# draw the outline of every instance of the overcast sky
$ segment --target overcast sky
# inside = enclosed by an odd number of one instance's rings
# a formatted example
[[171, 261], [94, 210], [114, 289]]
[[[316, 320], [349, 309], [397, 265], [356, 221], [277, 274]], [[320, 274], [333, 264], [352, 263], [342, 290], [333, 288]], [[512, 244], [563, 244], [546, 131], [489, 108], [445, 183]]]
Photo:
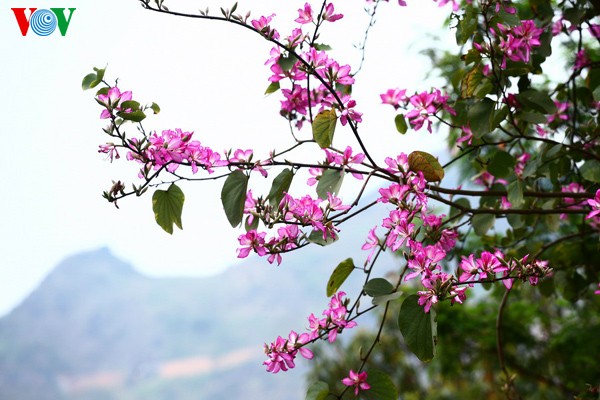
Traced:
[[[4, 150], [0, 160], [1, 197], [0, 250], [0, 315], [5, 314], [29, 294], [59, 261], [72, 254], [105, 246], [141, 271], [156, 276], [203, 276], [236, 264], [237, 231], [229, 227], [219, 201], [221, 182], [181, 185], [187, 197], [183, 217], [184, 230], [167, 235], [154, 223], [150, 195], [122, 200], [119, 211], [100, 197], [113, 178], [135, 183], [137, 167], [124, 161], [110, 164], [96, 150], [105, 140], [101, 129], [106, 123], [98, 119], [101, 109], [94, 101], [92, 91], [82, 92], [81, 80], [94, 66], [107, 67], [107, 78], [119, 80], [122, 90], [132, 90], [135, 98], [143, 103], [158, 102], [163, 112], [146, 120], [146, 130], [178, 128], [195, 132], [195, 138], [218, 151], [228, 148], [253, 148], [264, 158], [270, 149], [289, 143], [286, 123], [278, 114], [278, 95], [264, 97], [269, 71], [263, 66], [271, 46], [249, 31], [227, 24], [172, 17], [144, 11], [136, 0], [38, 0], [34, 1], [8, 0], [0, 8], [0, 84], [2, 88], [0, 129]], [[426, 148], [439, 153], [443, 151], [441, 136], [421, 131], [401, 137], [394, 129], [392, 108], [380, 105], [379, 94], [392, 87], [427, 90], [432, 83], [422, 80], [429, 69], [427, 59], [418, 55], [427, 34], [437, 31], [450, 44], [454, 33], [440, 28], [449, 8], [439, 9], [433, 1], [414, 0], [404, 9], [393, 2], [382, 5], [379, 19], [369, 38], [366, 63], [353, 92], [365, 120], [361, 128], [365, 141], [379, 161], [393, 148], [393, 154]], [[338, 1], [337, 8], [347, 17], [322, 29], [322, 42], [332, 44], [339, 64], [357, 65], [361, 54], [351, 46], [361, 41], [368, 21], [359, 1]], [[10, 7], [76, 7], [67, 35], [38, 36], [31, 32], [23, 38]], [[253, 1], [240, 1], [238, 11], [252, 10], [252, 16], [278, 13], [273, 23], [283, 34], [296, 25], [292, 22], [304, 1]], [[184, 4], [217, 11], [222, 2], [186, 0]], [[343, 133], [336, 132], [336, 147], [345, 147]], [[165, 0], [165, 5], [177, 10], [177, 2]]]

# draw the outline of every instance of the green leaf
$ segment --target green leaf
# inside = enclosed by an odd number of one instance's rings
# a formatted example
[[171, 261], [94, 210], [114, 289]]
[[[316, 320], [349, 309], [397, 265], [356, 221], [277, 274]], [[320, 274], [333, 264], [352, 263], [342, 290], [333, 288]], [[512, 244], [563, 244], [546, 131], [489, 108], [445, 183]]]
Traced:
[[394, 290], [394, 286], [390, 282], [383, 278], [375, 278], [370, 280], [364, 285], [363, 289], [368, 296], [374, 297], [386, 295], [391, 294]]
[[494, 154], [487, 167], [488, 172], [494, 176], [498, 178], [505, 178], [509, 176], [513, 171], [513, 167], [515, 166], [516, 162], [515, 158], [507, 152], [503, 151], [499, 151]]
[[337, 121], [337, 117], [336, 113], [334, 109], [320, 111], [315, 118], [312, 124], [313, 138], [321, 148], [328, 148], [332, 143], [334, 135], [336, 125]]
[[236, 227], [242, 222], [244, 208], [247, 192], [248, 177], [240, 170], [236, 170], [227, 177], [221, 192], [221, 200], [228, 220], [232, 227]]
[[338, 194], [343, 181], [344, 175], [340, 170], [327, 169], [323, 173], [319, 178], [316, 190], [318, 197], [323, 200], [328, 198], [327, 193]]
[[323, 238], [323, 232], [318, 230], [313, 230], [310, 234], [308, 238], [308, 242], [314, 243], [321, 246], [326, 246], [331, 244], [337, 241], [339, 236], [334, 237], [336, 238], [329, 237], [326, 239]]
[[[454, 203], [461, 206], [465, 208], [470, 208], [471, 206], [469, 200], [466, 198], [458, 198], [454, 200]], [[455, 217], [457, 215], [462, 212], [459, 208], [455, 207], [451, 207], [450, 209], [449, 216], [451, 218]], [[462, 219], [461, 217], [457, 222], [455, 219], [454, 223], [456, 223]], [[466, 214], [463, 214], [463, 218], [464, 216]]]
[[167, 190], [156, 190], [153, 195], [152, 200], [153, 209], [156, 221], [167, 233], [172, 234], [173, 232], [173, 223], [180, 229], [182, 229], [182, 222], [181, 218], [183, 206], [185, 198], [184, 194], [180, 188], [174, 184], [171, 184]]
[[441, 181], [444, 176], [444, 171], [438, 160], [430, 154], [422, 151], [414, 151], [408, 155], [408, 162], [410, 169], [415, 172], [422, 172], [426, 181]]
[[125, 101], [120, 104], [120, 106], [122, 110], [126, 110], [130, 109], [133, 111], [135, 111], [139, 109], [140, 107], [140, 103], [134, 100], [128, 100], [130, 101]]
[[517, 95], [518, 100], [525, 106], [539, 112], [546, 114], [552, 114], [556, 112], [557, 108], [554, 102], [547, 93], [544, 93], [533, 89], [529, 89]]
[[272, 82], [267, 88], [265, 92], [265, 95], [268, 95], [273, 93], [279, 90], [280, 88], [280, 83], [278, 82]]
[[478, 138], [490, 132], [492, 128], [491, 127], [490, 120], [494, 110], [495, 103], [487, 97], [477, 102], [468, 110], [467, 117], [468, 121], [470, 121], [470, 126], [474, 135]]
[[397, 114], [395, 118], [395, 126], [399, 133], [404, 134], [407, 132], [408, 127], [405, 119], [403, 114]]
[[284, 192], [288, 192], [294, 175], [292, 171], [288, 168], [286, 168], [277, 175], [272, 184], [269, 194], [267, 198], [269, 202], [272, 207], [277, 208], [284, 196]]
[[326, 292], [328, 298], [334, 295], [338, 290], [347, 278], [352, 272], [355, 268], [355, 266], [352, 258], [348, 258], [340, 263], [334, 270], [328, 281]]
[[371, 400], [398, 400], [398, 391], [391, 378], [384, 372], [374, 369], [369, 369], [367, 372], [367, 382], [370, 386], [370, 389], [365, 391], [360, 394], [360, 399]]
[[291, 70], [294, 65], [298, 60], [293, 54], [291, 54], [287, 56], [281, 56], [278, 61], [279, 66], [284, 70], [282, 71], [287, 71]]
[[146, 118], [146, 116], [144, 112], [140, 110], [135, 110], [137, 111], [129, 112], [125, 112], [121, 111], [117, 113], [117, 117], [118, 116], [124, 120], [126, 120], [136, 122], [140, 122]]
[[411, 295], [404, 300], [401, 307], [398, 318], [398, 324], [407, 346], [421, 361], [427, 362], [433, 359], [435, 355], [436, 336], [436, 328], [435, 311], [432, 307], [429, 313], [425, 313], [423, 307], [418, 304], [419, 295]]
[[311, 384], [308, 388], [305, 400], [325, 400], [329, 393], [329, 386], [326, 382], [318, 381]]
[[518, 229], [524, 226], [525, 222], [525, 221], [522, 215], [516, 214], [507, 214], [507, 220], [510, 225], [513, 229]]
[[381, 305], [387, 303], [387, 302], [399, 299], [402, 295], [403, 293], [399, 291], [387, 295], [383, 295], [375, 297], [372, 300], [372, 304], [375, 305]]
[[160, 108], [158, 104], [154, 102], [153, 102], [150, 107], [153, 110], [154, 114], [158, 114], [160, 112]]
[[244, 226], [246, 232], [257, 229], [259, 224], [259, 218], [255, 216], [254, 217], [251, 224], [247, 223], [250, 217], [249, 215], [246, 219]]
[[89, 89], [95, 87], [93, 86], [92, 86], [95, 82], [97, 78], [97, 75], [94, 73], [90, 73], [83, 78], [82, 83], [82, 89], [85, 90]]
[[593, 160], [588, 160], [581, 166], [580, 170], [584, 179], [597, 183], [600, 183], [600, 162]]
[[321, 50], [326, 51], [332, 50], [332, 47], [326, 44], [322, 44], [316, 43], [312, 46], [317, 50]]
[[508, 189], [507, 197], [508, 201], [512, 204], [513, 207], [520, 207], [522, 204], [524, 199], [523, 196], [523, 189], [522, 182], [517, 179], [509, 184], [507, 189]]
[[473, 228], [475, 232], [478, 236], [484, 236], [487, 232], [495, 223], [496, 217], [492, 214], [477, 214], [473, 216], [471, 221]]
[[102, 82], [103, 76], [104, 78], [105, 69], [101, 69], [94, 67], [94, 73], [91, 73], [85, 76], [82, 81], [82, 89], [85, 90], [90, 89], [95, 87]]
[[547, 122], [547, 116], [543, 114], [537, 112], [531, 111], [532, 112], [527, 111], [523, 111], [519, 113], [518, 113], [517, 117], [521, 120], [535, 124], [543, 124]]

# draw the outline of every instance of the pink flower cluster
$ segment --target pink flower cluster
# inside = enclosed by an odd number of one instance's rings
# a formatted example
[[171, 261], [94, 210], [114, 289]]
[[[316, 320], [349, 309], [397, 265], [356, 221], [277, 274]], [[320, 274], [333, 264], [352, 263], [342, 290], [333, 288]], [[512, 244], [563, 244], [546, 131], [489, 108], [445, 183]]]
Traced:
[[383, 104], [391, 104], [395, 109], [402, 108], [409, 110], [405, 116], [409, 121], [414, 130], [420, 130], [426, 123], [428, 132], [432, 133], [432, 123], [430, 117], [435, 115], [442, 110], [456, 116], [455, 110], [448, 105], [449, 96], [443, 95], [439, 89], [433, 89], [429, 92], [421, 92], [408, 97], [405, 89], [389, 89], [387, 92], [380, 95]]
[[134, 139], [129, 139], [130, 151], [127, 155], [127, 160], [134, 160], [144, 165], [141, 174], [144, 177], [151, 169], [158, 170], [164, 167], [170, 172], [176, 171], [180, 165], [184, 164], [190, 166], [194, 174], [198, 172], [199, 167], [210, 173], [214, 172], [213, 167], [228, 166], [228, 161], [222, 159], [221, 155], [210, 148], [201, 145], [200, 141], [192, 140], [193, 132], [185, 132], [178, 128], [174, 130], [163, 130], [160, 134], [156, 132], [152, 133], [148, 138], [141, 141]]
[[269, 357], [263, 364], [267, 366], [267, 371], [275, 373], [281, 371], [286, 371], [290, 368], [295, 368], [294, 360], [298, 352], [304, 357], [311, 360], [314, 354], [308, 349], [304, 347], [307, 343], [314, 341], [326, 334], [330, 343], [334, 342], [339, 334], [345, 329], [349, 329], [357, 326], [356, 322], [347, 320], [348, 316], [347, 306], [349, 299], [344, 298], [345, 292], [340, 291], [331, 298], [327, 309], [323, 311], [324, 318], [319, 319], [313, 313], [308, 317], [309, 325], [308, 332], [299, 335], [293, 331], [289, 334], [287, 341], [280, 336], [273, 342], [269, 345], [264, 344], [265, 354]]
[[277, 373], [280, 371], [287, 371], [287, 370], [295, 367], [294, 361], [298, 352], [307, 359], [312, 359], [313, 355], [312, 351], [303, 346], [310, 340], [307, 332], [300, 335], [293, 331], [289, 335], [287, 340], [280, 336], [273, 342], [270, 345], [264, 344], [264, 351], [268, 358], [268, 359], [262, 363], [267, 366], [267, 372]]
[[[528, 63], [530, 60], [530, 55], [533, 47], [538, 47], [542, 44], [539, 39], [544, 30], [541, 28], [537, 28], [533, 20], [522, 20], [520, 25], [513, 27], [508, 27], [498, 23], [498, 32], [491, 31], [499, 35], [498, 47], [503, 56], [501, 66], [502, 68], [506, 68], [506, 63], [507, 59], [516, 62], [521, 62]], [[484, 45], [475, 42], [473, 45], [478, 51], [487, 55], [491, 55], [491, 50]]]
[[[347, 86], [352, 85], [355, 81], [351, 74], [351, 69], [349, 65], [341, 65], [336, 61], [329, 57], [326, 51], [310, 47], [305, 51], [296, 55], [292, 54], [305, 41], [308, 36], [301, 28], [294, 28], [292, 32], [287, 38], [287, 45], [290, 51], [283, 52], [279, 46], [273, 47], [265, 64], [270, 68], [272, 74], [268, 81], [275, 83], [288, 78], [291, 82], [291, 87], [280, 90], [284, 98], [281, 102], [281, 115], [290, 121], [294, 121], [299, 130], [308, 118], [309, 111], [314, 109], [316, 113], [326, 109], [334, 108], [340, 110], [340, 122], [345, 126], [349, 120], [356, 122], [362, 122], [362, 114], [354, 109], [356, 103], [350, 96], [338, 91], [332, 93], [330, 89], [335, 89], [338, 85]], [[253, 27], [269, 37], [278, 39], [280, 34], [269, 26], [274, 15], [251, 21]], [[298, 10], [298, 17], [295, 21], [303, 25], [316, 22], [311, 4], [306, 3], [304, 7]], [[334, 22], [342, 18], [343, 14], [336, 14], [332, 3], [328, 3], [318, 19], [318, 24], [322, 21]], [[318, 77], [321, 83], [312, 88], [309, 94], [308, 85], [299, 84], [308, 80], [309, 75]]]
[[266, 238], [267, 232], [258, 232], [253, 229], [239, 236], [238, 241], [242, 247], [238, 249], [238, 258], [246, 258], [252, 250], [260, 256], [269, 255], [268, 262], [272, 263], [276, 261], [280, 265], [282, 258], [280, 254], [298, 248], [300, 240], [306, 236], [298, 227], [311, 227], [314, 231], [321, 232], [324, 240], [337, 237], [338, 228], [334, 226], [332, 222], [328, 220], [328, 216], [331, 211], [347, 210], [349, 206], [343, 205], [341, 199], [330, 193], [326, 202], [320, 199], [314, 199], [309, 195], [299, 198], [295, 198], [286, 193], [277, 208], [271, 207], [266, 200], [259, 198], [254, 198], [249, 190], [246, 199], [244, 212], [248, 217], [247, 223], [251, 224], [258, 216], [268, 227], [277, 224], [285, 224], [277, 229], [276, 234], [267, 240]]
[[[387, 166], [386, 170], [398, 176], [399, 183], [394, 183], [388, 187], [378, 190], [381, 196], [377, 201], [395, 206], [383, 220], [380, 226], [386, 230], [385, 238], [381, 244], [377, 236], [376, 227], [370, 230], [366, 243], [362, 246], [362, 250], [372, 250], [366, 259], [368, 263], [378, 247], [383, 246], [394, 251], [402, 250], [407, 261], [410, 272], [406, 275], [405, 280], [419, 277], [425, 290], [419, 292], [420, 298], [419, 303], [424, 306], [425, 311], [429, 312], [431, 306], [441, 299], [449, 298], [453, 301], [463, 303], [466, 288], [456, 288], [451, 284], [456, 280], [452, 276], [441, 271], [440, 261], [444, 259], [447, 251], [454, 246], [458, 233], [453, 229], [442, 229], [442, 216], [438, 216], [428, 211], [427, 205], [428, 199], [425, 193], [426, 183], [421, 172], [417, 173], [409, 170], [408, 159], [407, 155], [402, 153], [395, 158], [387, 158], [385, 162]], [[421, 238], [423, 234], [427, 237], [436, 238], [433, 244], [424, 245]], [[420, 220], [421, 228], [417, 230], [415, 220]]]

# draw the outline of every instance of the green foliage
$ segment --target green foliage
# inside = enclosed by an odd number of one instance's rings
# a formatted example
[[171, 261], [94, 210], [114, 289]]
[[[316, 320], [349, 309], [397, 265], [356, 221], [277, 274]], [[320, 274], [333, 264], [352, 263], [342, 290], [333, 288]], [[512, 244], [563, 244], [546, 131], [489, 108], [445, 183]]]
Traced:
[[241, 170], [235, 170], [227, 178], [223, 186], [221, 193], [221, 199], [224, 210], [228, 220], [232, 227], [237, 227], [242, 221], [245, 202], [247, 192], [248, 178]]
[[269, 202], [272, 207], [277, 207], [282, 200], [285, 193], [289, 191], [293, 177], [293, 173], [290, 168], [285, 168], [287, 169], [282, 170], [273, 181], [268, 197]]
[[327, 148], [331, 146], [333, 139], [337, 121], [338, 118], [334, 109], [330, 109], [328, 110], [324, 110], [316, 115], [312, 124], [312, 128], [313, 138], [321, 148]]
[[173, 223], [180, 229], [182, 229], [182, 222], [181, 218], [183, 206], [185, 198], [184, 194], [180, 188], [175, 184], [171, 184], [167, 190], [156, 190], [153, 195], [152, 202], [153, 209], [156, 221], [159, 226], [169, 234], [173, 234]]
[[323, 173], [319, 178], [318, 183], [316, 189], [317, 194], [320, 199], [327, 199], [328, 197], [327, 193], [335, 194], [339, 193], [344, 177], [344, 173], [341, 171], [333, 169], [326, 169]]
[[340, 263], [338, 265], [334, 270], [328, 281], [326, 293], [327, 297], [331, 297], [335, 293], [336, 293], [341, 286], [348, 277], [354, 270], [355, 266], [352, 258], [348, 258]]
[[307, 394], [305, 400], [325, 400], [329, 393], [329, 386], [326, 382], [318, 381], [312, 384], [308, 387]]
[[418, 304], [419, 295], [409, 295], [403, 302], [398, 317], [398, 325], [403, 336], [406, 344], [411, 351], [422, 361], [428, 362], [434, 358], [436, 352], [435, 349], [437, 339], [436, 316], [435, 310], [432, 306], [429, 313], [423, 312], [423, 307]]
[[399, 133], [404, 134], [408, 131], [408, 126], [405, 119], [403, 114], [397, 114], [395, 118], [395, 124], [396, 128]]
[[444, 176], [444, 171], [437, 158], [428, 153], [421, 151], [414, 151], [408, 155], [408, 161], [410, 169], [415, 172], [422, 172], [424, 177], [428, 181], [441, 181]]

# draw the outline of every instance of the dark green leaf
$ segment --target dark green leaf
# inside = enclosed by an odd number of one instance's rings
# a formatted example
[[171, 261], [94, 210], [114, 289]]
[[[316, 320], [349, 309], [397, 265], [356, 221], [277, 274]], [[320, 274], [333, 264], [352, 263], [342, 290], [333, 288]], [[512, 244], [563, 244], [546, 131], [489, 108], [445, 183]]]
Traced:
[[221, 192], [221, 200], [228, 220], [232, 227], [236, 227], [242, 222], [244, 208], [247, 192], [248, 177], [240, 170], [235, 170], [227, 178]]
[[515, 166], [516, 162], [515, 158], [507, 152], [503, 151], [499, 151], [494, 154], [487, 167], [488, 172], [494, 176], [498, 178], [505, 178], [509, 176], [513, 170], [514, 165]]
[[556, 112], [557, 108], [554, 102], [547, 93], [541, 92], [533, 89], [529, 89], [517, 95], [518, 100], [525, 106], [539, 112], [546, 114], [552, 114]]
[[547, 118], [548, 117], [543, 114], [536, 112], [523, 111], [519, 113], [518, 114], [518, 118], [523, 121], [529, 122], [535, 124], [543, 124], [547, 122]]
[[393, 301], [399, 299], [402, 295], [403, 293], [398, 291], [387, 295], [383, 295], [375, 297], [372, 300], [372, 304], [375, 305], [381, 305], [386, 303], [390, 301]]
[[328, 198], [327, 193], [336, 194], [338, 193], [341, 187], [343, 181], [344, 175], [340, 170], [327, 169], [323, 173], [319, 179], [316, 189], [317, 194], [320, 199], [324, 200]]
[[525, 223], [523, 216], [518, 214], [507, 214], [507, 220], [510, 225], [513, 229], [517, 229], [523, 227]]
[[581, 166], [580, 170], [582, 175], [585, 179], [596, 183], [600, 183], [600, 162], [593, 160], [588, 160]]
[[520, 207], [523, 202], [523, 189], [522, 182], [518, 179], [509, 184], [507, 189], [508, 189], [507, 199], [512, 205], [512, 206], [517, 208]]
[[395, 118], [395, 126], [399, 133], [404, 134], [407, 132], [408, 127], [405, 119], [403, 114], [397, 114]]
[[495, 102], [487, 97], [477, 102], [469, 109], [467, 114], [471, 129], [474, 135], [478, 138], [490, 132], [491, 130], [490, 118], [493, 114]]
[[318, 381], [311, 384], [308, 388], [305, 400], [325, 400], [329, 393], [329, 387], [327, 383], [322, 381]]
[[494, 226], [496, 218], [494, 214], [477, 214], [473, 216], [471, 223], [475, 232], [478, 236], [482, 236], [486, 234], [488, 230]]
[[284, 193], [288, 192], [293, 178], [293, 173], [290, 169], [286, 168], [278, 174], [278, 175], [274, 180], [271, 187], [269, 194], [267, 198], [269, 202], [272, 207], [277, 208], [284, 196]]
[[293, 54], [291, 54], [287, 56], [281, 56], [278, 61], [279, 66], [284, 70], [282, 71], [287, 71], [291, 70], [294, 65], [298, 60]]
[[184, 194], [179, 187], [172, 183], [167, 190], [156, 190], [153, 195], [152, 202], [153, 209], [156, 221], [167, 233], [172, 234], [173, 232], [173, 223], [182, 230], [182, 219], [181, 221], [182, 210], [185, 198]]
[[408, 161], [410, 169], [415, 172], [422, 172], [426, 181], [441, 181], [444, 176], [444, 171], [439, 162], [435, 157], [428, 153], [421, 151], [414, 151], [408, 155]]
[[420, 360], [426, 362], [431, 360], [435, 356], [436, 332], [435, 309], [431, 308], [429, 313], [425, 313], [424, 308], [418, 304], [419, 295], [411, 295], [404, 300], [401, 307], [398, 318], [398, 324], [407, 346]]
[[158, 114], [160, 112], [160, 108], [158, 104], [153, 102], [150, 107], [153, 110], [154, 114]]
[[[467, 209], [471, 207], [469, 200], [466, 198], [458, 198], [454, 200], [454, 203]], [[456, 207], [450, 207], [449, 217], [452, 218], [456, 216], [460, 213], [462, 212], [462, 210]], [[458, 221], [454, 221], [455, 223], [462, 219], [461, 217]]]
[[334, 109], [320, 111], [315, 118], [312, 124], [312, 130], [314, 139], [321, 148], [328, 148], [332, 143], [334, 135], [336, 125], [337, 121], [337, 117], [336, 113]]
[[312, 46], [317, 50], [319, 50], [328, 51], [332, 49], [332, 47], [326, 44], [322, 44], [316, 43]]
[[363, 289], [368, 296], [374, 297], [391, 294], [394, 290], [394, 286], [390, 282], [383, 278], [375, 278], [370, 280], [364, 285]]
[[318, 230], [313, 230], [310, 234], [308, 238], [309, 242], [314, 243], [321, 246], [326, 246], [335, 242], [338, 240], [338, 236], [334, 237], [336, 238], [329, 237], [326, 239], [323, 238], [323, 232]]
[[146, 118], [146, 116], [144, 112], [140, 110], [138, 110], [131, 112], [127, 112], [121, 111], [117, 113], [117, 117], [118, 116], [124, 120], [126, 120], [136, 122], [140, 122]]
[[250, 217], [249, 215], [246, 219], [244, 226], [246, 231], [246, 232], [257, 229], [259, 224], [259, 218], [255, 216], [254, 217], [251, 224], [247, 223]]
[[348, 258], [340, 263], [334, 270], [328, 281], [326, 291], [327, 297], [333, 296], [338, 290], [347, 278], [352, 272], [355, 268], [352, 258]]
[[360, 394], [360, 399], [371, 400], [398, 400], [398, 391], [391, 378], [385, 373], [381, 371], [373, 369], [369, 369], [367, 372], [367, 382], [370, 386], [370, 389], [365, 391]]
[[133, 111], [139, 110], [140, 106], [140, 103], [134, 100], [128, 100], [130, 101], [125, 101], [120, 104], [121, 109], [125, 111], [129, 109], [130, 109]]

